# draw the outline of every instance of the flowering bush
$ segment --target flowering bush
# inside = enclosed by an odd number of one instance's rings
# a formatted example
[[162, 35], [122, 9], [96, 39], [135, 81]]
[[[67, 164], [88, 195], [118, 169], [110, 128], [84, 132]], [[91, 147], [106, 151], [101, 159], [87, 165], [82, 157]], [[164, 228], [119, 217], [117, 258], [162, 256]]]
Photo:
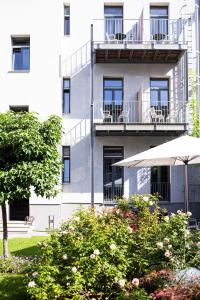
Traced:
[[[32, 298], [37, 300], [70, 299], [78, 300], [85, 299], [138, 299], [142, 300], [151, 299], [148, 294], [164, 287], [167, 281], [171, 285], [171, 273], [174, 269], [181, 268], [189, 265], [198, 266], [199, 262], [199, 250], [198, 245], [199, 237], [190, 233], [187, 228], [187, 221], [190, 216], [181, 212], [167, 216], [158, 208], [156, 196], [148, 195], [134, 195], [129, 203], [126, 199], [120, 200], [117, 208], [98, 212], [91, 208], [87, 210], [78, 210], [72, 219], [63, 224], [61, 228], [53, 233], [49, 241], [40, 243], [43, 253], [41, 264], [35, 265], [28, 277], [28, 291]], [[151, 290], [148, 284], [148, 279], [151, 284]]]

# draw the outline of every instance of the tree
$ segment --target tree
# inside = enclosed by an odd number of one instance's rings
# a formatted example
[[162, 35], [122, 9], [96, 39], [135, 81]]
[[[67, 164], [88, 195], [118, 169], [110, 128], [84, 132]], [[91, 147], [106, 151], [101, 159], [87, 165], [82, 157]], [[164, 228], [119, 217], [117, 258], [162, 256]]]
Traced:
[[61, 139], [62, 132], [61, 119], [56, 116], [50, 116], [46, 121], [40, 121], [37, 114], [24, 112], [18, 113], [12, 112], [0, 113], [0, 203], [2, 211], [3, 227], [3, 254], [5, 258], [8, 257], [8, 238], [7, 221], [6, 202], [10, 203], [22, 199], [28, 199], [31, 195], [31, 189], [35, 192], [37, 196], [47, 197], [45, 198], [55, 197], [59, 191], [58, 187], [59, 183], [59, 178], [61, 167], [61, 161], [58, 146]]

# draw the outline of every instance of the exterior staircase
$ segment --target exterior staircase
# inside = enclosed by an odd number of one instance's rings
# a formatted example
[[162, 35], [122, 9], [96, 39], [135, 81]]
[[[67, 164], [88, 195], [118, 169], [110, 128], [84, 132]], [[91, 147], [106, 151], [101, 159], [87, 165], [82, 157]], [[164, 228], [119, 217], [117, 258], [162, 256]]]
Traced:
[[[30, 237], [35, 234], [33, 232], [34, 228], [34, 222], [32, 223], [27, 222], [23, 221], [8, 221], [8, 237]], [[0, 221], [0, 238], [2, 238], [3, 234], [3, 224], [1, 220]]]

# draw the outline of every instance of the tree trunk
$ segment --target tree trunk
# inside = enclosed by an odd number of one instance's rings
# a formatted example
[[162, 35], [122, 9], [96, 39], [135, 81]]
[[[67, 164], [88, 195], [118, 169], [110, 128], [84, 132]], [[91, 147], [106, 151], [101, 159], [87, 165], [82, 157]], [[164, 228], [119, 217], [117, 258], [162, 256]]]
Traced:
[[9, 255], [8, 250], [8, 236], [7, 219], [6, 204], [4, 201], [1, 205], [2, 211], [3, 227], [3, 254], [4, 258], [8, 258]]

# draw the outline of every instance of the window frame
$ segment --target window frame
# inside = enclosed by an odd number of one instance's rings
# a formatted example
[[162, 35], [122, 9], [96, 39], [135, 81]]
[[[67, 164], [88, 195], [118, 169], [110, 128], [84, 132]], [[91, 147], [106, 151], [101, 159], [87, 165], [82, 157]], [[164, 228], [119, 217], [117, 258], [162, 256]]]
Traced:
[[[67, 184], [71, 182], [71, 151], [70, 146], [62, 146], [62, 157], [63, 167], [62, 178], [62, 182], [63, 184]], [[69, 172], [68, 181], [65, 181], [64, 178], [65, 167], [64, 162], [66, 160], [70, 161], [69, 162]], [[68, 148], [69, 150], [69, 155], [64, 155], [64, 148]]]
[[[70, 30], [71, 32], [70, 28], [71, 30], [70, 25], [71, 25], [70, 22], [71, 23], [70, 20], [71, 22], [70, 17], [70, 5], [65, 4], [64, 7], [64, 36], [70, 36]], [[66, 33], [65, 31], [66, 27], [65, 29], [66, 25], [65, 27], [66, 21], [68, 21], [69, 22], [69, 33]], [[65, 8], [69, 8], [69, 12], [67, 15], [65, 12]]]
[[[17, 113], [18, 112], [29, 112], [29, 105], [9, 105], [9, 110]], [[14, 109], [17, 108], [17, 110]], [[18, 109], [19, 107], [19, 111]]]
[[[17, 72], [29, 72], [30, 70], [30, 36], [11, 36], [12, 55], [12, 71]], [[27, 69], [23, 68], [23, 49], [27, 49], [29, 50], [28, 57], [28, 67]], [[17, 51], [17, 49], [19, 53], [20, 51], [21, 61], [21, 68], [17, 69], [15, 69], [15, 54]], [[21, 42], [19, 41], [22, 40]], [[23, 41], [24, 39], [24, 43]]]
[[[62, 114], [65, 115], [70, 114], [71, 112], [71, 79], [69, 78], [63, 78], [62, 83]], [[68, 92], [69, 94], [69, 103], [68, 112], [66, 112], [64, 111], [65, 103], [64, 98], [65, 92]], [[67, 80], [69, 81], [69, 87], [67, 88], [65, 88], [64, 81]]]

